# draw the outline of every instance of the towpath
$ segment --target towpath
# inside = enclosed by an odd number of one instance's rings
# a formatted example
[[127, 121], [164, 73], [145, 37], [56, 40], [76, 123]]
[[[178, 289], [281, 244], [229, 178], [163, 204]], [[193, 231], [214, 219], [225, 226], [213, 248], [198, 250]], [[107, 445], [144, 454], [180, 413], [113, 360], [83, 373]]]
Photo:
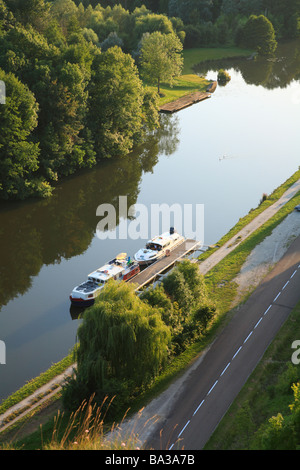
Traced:
[[205, 274], [215, 266], [230, 253], [256, 230], [260, 227], [272, 217], [292, 198], [300, 191], [300, 180], [299, 180], [291, 186], [274, 204], [270, 206], [260, 214], [223, 245], [215, 252], [211, 254], [208, 258], [199, 264], [200, 273]]
[[[205, 260], [199, 264], [200, 273], [205, 274], [216, 265], [231, 252], [242, 242], [272, 217], [289, 201], [300, 191], [300, 179], [290, 187], [274, 204], [269, 207], [254, 219], [238, 233]], [[33, 394], [12, 407], [0, 416], [0, 432], [7, 428], [33, 409], [61, 389], [61, 385], [72, 372], [74, 366], [71, 366], [67, 371], [39, 389]], [[177, 383], [170, 387], [169, 391], [165, 392], [161, 397], [145, 408], [142, 414], [138, 419], [140, 439], [144, 441], [143, 436], [147, 437], [152, 430], [152, 426], [147, 426], [147, 431], [145, 436], [145, 429], [141, 429], [144, 425], [145, 419], [149, 420], [152, 415], [155, 406], [155, 413], [159, 421], [164, 418], [174, 397], [180, 388], [180, 384]], [[19, 416], [7, 423], [6, 420], [10, 416], [19, 412]], [[136, 427], [137, 416], [133, 421]], [[186, 372], [190, 374], [193, 368]], [[179, 380], [184, 382], [184, 376]], [[39, 401], [38, 397], [43, 397]], [[54, 391], [52, 387], [56, 387]], [[24, 412], [20, 411], [24, 409]]]

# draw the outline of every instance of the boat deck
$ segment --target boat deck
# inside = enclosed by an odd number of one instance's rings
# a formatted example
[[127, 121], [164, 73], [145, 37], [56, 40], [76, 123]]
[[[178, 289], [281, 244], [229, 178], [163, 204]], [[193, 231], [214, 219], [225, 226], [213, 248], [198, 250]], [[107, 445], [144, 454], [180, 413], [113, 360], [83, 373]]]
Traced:
[[165, 113], [173, 113], [181, 110], [201, 101], [205, 100], [211, 97], [211, 94], [207, 92], [196, 92], [182, 97], [172, 102], [166, 104], [160, 107], [160, 112]]
[[131, 283], [137, 284], [137, 291], [143, 287], [152, 282], [161, 275], [165, 271], [175, 265], [177, 261], [191, 253], [197, 250], [200, 242], [196, 241], [192, 239], [187, 239], [182, 243], [172, 250], [169, 256], [166, 256], [161, 259], [150, 265], [133, 278], [127, 281]]

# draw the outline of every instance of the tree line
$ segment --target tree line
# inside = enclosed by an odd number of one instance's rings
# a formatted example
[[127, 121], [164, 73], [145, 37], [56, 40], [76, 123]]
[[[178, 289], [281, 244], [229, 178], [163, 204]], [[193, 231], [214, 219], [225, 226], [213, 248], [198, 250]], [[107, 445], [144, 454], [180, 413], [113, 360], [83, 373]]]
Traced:
[[[181, 54], [182, 48], [235, 43], [268, 54], [275, 51], [278, 39], [297, 36], [298, 30], [300, 0], [289, 0], [283, 4], [277, 0], [144, 0], [120, 0], [117, 4], [110, 0], [97, 1], [93, 0], [0, 0], [0, 80], [6, 84], [6, 105], [0, 105], [1, 130], [0, 141], [0, 199], [24, 199], [31, 196], [46, 197], [51, 194], [56, 181], [82, 168], [89, 168], [106, 158], [127, 155], [145, 136], [147, 132], [159, 126], [158, 103], [161, 81], [172, 83], [172, 78], [180, 73], [183, 64]], [[149, 90], [145, 83], [156, 83], [158, 93]]]
[[[284, 2], [281, 0], [119, 0], [119, 4], [130, 11], [143, 5], [156, 14], [163, 14], [182, 22], [185, 36], [185, 47], [200, 47], [206, 45], [211, 45], [224, 44], [224, 40], [230, 40], [234, 39], [237, 32], [245, 23], [250, 15], [265, 15], [274, 26], [277, 39], [288, 39], [295, 38], [299, 33], [300, 0], [288, 0]], [[91, 5], [96, 6], [99, 0], [75, 0], [78, 5], [81, 1], [86, 6]], [[116, 4], [114, 0], [104, 0], [100, 3], [105, 7], [112, 7]]]
[[[50, 2], [43, 0], [0, 0], [0, 78], [6, 85], [6, 103], [0, 107], [1, 123], [0, 148], [0, 197], [5, 199], [12, 198], [23, 199], [30, 196], [47, 196], [51, 193], [53, 184], [60, 178], [71, 174], [81, 168], [89, 168], [105, 158], [127, 155], [135, 144], [141, 143], [148, 130], [152, 130], [159, 125], [158, 110], [158, 95], [144, 86], [135, 59], [125, 50], [138, 47], [138, 40], [149, 27], [147, 21], [151, 19], [151, 13], [143, 7], [130, 14], [120, 6], [110, 8], [77, 6], [72, 0], [57, 0]], [[122, 49], [108, 31], [117, 21], [121, 24], [129, 24], [132, 32], [132, 18], [135, 25], [135, 42]], [[175, 39], [175, 33], [171, 23], [165, 16], [166, 24], [161, 28]]]

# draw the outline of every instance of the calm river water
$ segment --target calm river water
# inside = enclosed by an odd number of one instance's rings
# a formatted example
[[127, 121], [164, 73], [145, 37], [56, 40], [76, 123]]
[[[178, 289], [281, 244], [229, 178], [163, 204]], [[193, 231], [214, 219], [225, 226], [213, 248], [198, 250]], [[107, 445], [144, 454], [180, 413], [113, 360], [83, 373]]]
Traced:
[[145, 239], [99, 240], [95, 230], [100, 219], [96, 214], [97, 207], [104, 203], [113, 204], [118, 214], [120, 196], [128, 196], [128, 206], [141, 203], [150, 209], [150, 204], [204, 204], [204, 244], [215, 243], [243, 216], [252, 208], [257, 206], [263, 193], [270, 193], [298, 169], [300, 150], [299, 128], [300, 118], [300, 41], [280, 47], [276, 60], [238, 60], [202, 65], [196, 72], [207, 73], [207, 78], [216, 79], [218, 68], [225, 67], [233, 79], [224, 87], [219, 86], [211, 98], [171, 116], [162, 116], [162, 128], [131, 155], [126, 158], [110, 162], [67, 179], [58, 185], [50, 200], [0, 204], [0, 339], [6, 344], [6, 364], [0, 364], [0, 401], [67, 355], [76, 341], [78, 322], [70, 308], [69, 295], [73, 287], [85, 279], [86, 275], [119, 252], [125, 252], [132, 255], [145, 243]]

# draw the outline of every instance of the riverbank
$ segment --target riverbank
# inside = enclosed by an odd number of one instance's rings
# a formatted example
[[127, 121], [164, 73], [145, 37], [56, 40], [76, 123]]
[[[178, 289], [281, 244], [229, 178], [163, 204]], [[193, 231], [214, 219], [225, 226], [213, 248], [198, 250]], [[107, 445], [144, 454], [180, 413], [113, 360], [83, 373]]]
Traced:
[[[159, 101], [159, 106], [161, 107], [166, 104], [175, 101], [177, 99], [195, 92], [201, 92], [205, 93], [211, 82], [209, 77], [202, 77], [194, 73], [194, 66], [202, 62], [203, 61], [243, 57], [249, 57], [254, 52], [251, 50], [238, 48], [238, 47], [222, 47], [218, 48], [202, 48], [184, 49], [183, 54], [184, 64], [182, 76], [176, 77], [172, 86], [165, 84], [160, 85], [161, 95]], [[153, 86], [148, 87], [155, 92], [157, 88]]]
[[237, 58], [242, 57], [242, 58], [251, 56], [254, 50], [242, 49], [238, 47], [232, 46], [230, 47], [208, 48], [197, 48], [185, 49], [183, 52], [184, 59], [184, 63], [183, 74], [189, 74], [194, 73], [194, 66], [204, 61], [218, 60], [220, 59]]
[[[160, 91], [159, 108], [176, 100], [192, 93], [199, 92], [205, 93], [207, 88], [211, 81], [207, 79], [194, 74], [187, 74], [176, 78], [174, 80], [173, 86], [165, 84], [161, 84]], [[150, 86], [147, 87], [153, 91], [157, 91], [156, 87]]]
[[[212, 252], [208, 253], [206, 254], [208, 255], [212, 254], [210, 253]], [[266, 207], [264, 206], [263, 206], [264, 208]], [[256, 200], [257, 200], [257, 199], [256, 198]], [[255, 204], [255, 203], [254, 202], [254, 204]], [[226, 231], [227, 231], [227, 230], [226, 229]]]
[[[157, 415], [161, 420], [168, 410], [185, 380], [205, 354], [205, 350], [221, 327], [226, 311], [232, 309], [245, 299], [251, 289], [247, 282], [250, 276], [260, 275], [257, 279], [257, 283], [252, 285], [253, 290], [271, 266], [270, 253], [274, 253], [272, 259], [274, 263], [281, 257], [295, 237], [299, 235], [299, 213], [293, 212], [294, 206], [300, 202], [300, 179], [295, 180], [299, 176], [300, 172], [296, 172], [287, 182], [274, 192], [279, 198], [255, 219], [244, 227], [244, 236], [239, 245], [236, 244], [237, 234], [232, 237], [221, 251], [217, 250], [208, 257], [205, 262], [209, 262], [218, 255], [216, 261], [205, 269], [210, 284], [214, 280], [213, 291], [218, 283], [218, 296], [224, 296], [224, 284], [233, 283], [240, 288], [237, 297], [232, 289], [230, 296], [230, 301], [226, 300], [221, 309], [221, 316], [217, 319], [205, 341], [198, 344], [198, 350], [193, 347], [174, 363], [169, 371], [157, 380], [154, 388], [140, 399], [139, 406], [144, 400], [150, 404], [138, 416], [138, 424], [135, 419], [128, 422], [131, 430], [134, 421], [134, 428], [142, 437], [143, 443], [147, 439], [148, 433], [152, 430], [151, 426], [141, 432], [141, 426], [145, 429], [145, 422]], [[49, 409], [53, 415], [53, 399], [58, 401], [62, 383], [72, 370], [71, 366], [66, 372], [45, 384], [31, 395], [8, 409], [0, 416], [1, 431], [11, 428], [21, 422], [34, 411], [50, 400], [52, 405]], [[257, 237], [256, 231], [264, 237], [263, 248], [260, 243], [261, 238], [254, 238], [258, 241], [253, 247], [250, 243], [248, 249], [249, 259], [244, 263], [235, 263], [238, 275], [233, 277], [223, 265], [222, 283], [219, 278], [222, 271], [222, 263], [235, 254], [237, 249], [241, 247], [251, 236]], [[191, 362], [192, 366], [183, 375], [182, 372]], [[28, 424], [23, 427], [33, 430], [29, 420]], [[54, 410], [59, 409], [58, 402]], [[289, 234], [288, 241], [286, 236], [287, 230]], [[43, 408], [43, 416], [47, 414]], [[203, 266], [200, 261], [199, 269]], [[267, 223], [268, 229], [264, 231]], [[159, 397], [153, 399], [154, 395]], [[288, 190], [285, 185], [289, 185]]]
[[[36, 389], [44, 385], [49, 380], [62, 372], [60, 364], [57, 364], [36, 379], [32, 380], [16, 393], [9, 397], [9, 400], [6, 400], [0, 404], [0, 414], [6, 411], [7, 407], [7, 403], [9, 403], [8, 407], [11, 407], [29, 395]], [[190, 91], [197, 90], [201, 87], [206, 90], [206, 86], [209, 81], [203, 79], [194, 74], [192, 75], [183, 75], [177, 82], [177, 89], [168, 88], [168, 92], [188, 93]], [[196, 64], [200, 60], [215, 57], [220, 57], [223, 50], [224, 58], [233, 53], [231, 48], [226, 48], [210, 49], [206, 48], [199, 51], [195, 49], [191, 50]], [[73, 248], [69, 247], [65, 241], [62, 252], [65, 253], [72, 257], [74, 253], [78, 254], [81, 249], [86, 249], [86, 245], [78, 246], [78, 241], [76, 237], [75, 245], [78, 250], [74, 249], [74, 242], [73, 244]], [[36, 274], [42, 265], [42, 258], [39, 265], [39, 258], [37, 254], [36, 264], [39, 268], [34, 267], [28, 273], [28, 279], [33, 273]], [[43, 238], [40, 227], [35, 227], [40, 236], [43, 240], [43, 244], [47, 245], [52, 242]], [[23, 275], [25, 279], [22, 279], [24, 293], [27, 290], [29, 282], [22, 271]], [[125, 167], [121, 169], [130, 178], [134, 177], [131, 172], [130, 168]], [[64, 197], [69, 200], [71, 196], [71, 191], [76, 191], [76, 186], [78, 182], [74, 183], [74, 187], [70, 189], [70, 193], [65, 194]], [[105, 180], [108, 176], [108, 172], [105, 171], [96, 177], [101, 178]], [[89, 213], [89, 207], [87, 203], [84, 207], [80, 206], [82, 211]], [[167, 96], [161, 99], [163, 103], [166, 99], [172, 100], [175, 97], [172, 95]], [[68, 207], [68, 211], [73, 214], [71, 220], [74, 218], [73, 209], [73, 203]], [[81, 190], [89, 184], [93, 184], [93, 180], [84, 181], [84, 185]], [[42, 216], [34, 213], [35, 220], [40, 220]], [[186, 53], [189, 54], [189, 49], [183, 53], [186, 66]], [[39, 255], [42, 250], [41, 246], [35, 250]], [[65, 231], [70, 229], [73, 230], [73, 226], [70, 227], [64, 226]], [[70, 179], [63, 183], [67, 186], [70, 185]], [[87, 229], [86, 223], [82, 230], [83, 234]], [[30, 255], [31, 246], [28, 243], [28, 254]], [[8, 242], [3, 238], [3, 247]], [[50, 256], [50, 262], [52, 262], [56, 259]], [[9, 221], [5, 220], [3, 223], [7, 226]], [[79, 201], [75, 201], [75, 206], [81, 203]], [[14, 226], [10, 229], [15, 233], [16, 233]], [[116, 167], [114, 167], [112, 171], [116, 174]], [[20, 243], [19, 241], [15, 243], [16, 248]], [[56, 237], [56, 233], [54, 230], [52, 236]], [[115, 187], [119, 187], [119, 182], [118, 180]], [[23, 213], [19, 217], [27, 217]], [[31, 236], [27, 233], [27, 241]], [[11, 299], [8, 296], [5, 302]], [[53, 208], [53, 212], [55, 212], [57, 208]], [[47, 217], [52, 216], [48, 212]], [[55, 218], [59, 221], [59, 215]], [[74, 228], [74, 230], [78, 231], [78, 227]], [[57, 191], [61, 191], [60, 186]], [[175, 141], [177, 138], [171, 138]], [[20, 273], [15, 275], [19, 277]], [[20, 279], [17, 284], [20, 285]], [[14, 247], [12, 251], [16, 251]], [[238, 51], [235, 48], [235, 53]], [[11, 262], [9, 266], [13, 265]], [[42, 200], [41, 205], [44, 203]]]
[[[231, 290], [230, 296], [226, 294], [219, 320], [213, 328], [214, 334], [210, 337], [211, 341], [194, 359], [184, 373], [172, 383], [170, 387], [154, 400], [132, 419], [122, 424], [123, 435], [131, 435], [134, 431], [139, 437], [141, 445], [145, 444], [155, 429], [162, 424], [176, 399], [180, 394], [186, 381], [202, 360], [211, 343], [220, 332], [224, 322], [228, 322], [240, 306], [260, 283], [268, 272], [272, 269], [285, 253], [296, 237], [300, 236], [300, 214], [293, 209], [300, 202], [300, 180], [298, 180], [269, 208], [264, 211], [253, 221], [244, 227], [244, 238], [236, 243], [236, 236], [231, 238], [225, 248], [219, 255], [218, 251], [206, 259], [214, 258], [203, 270], [200, 262], [199, 270], [209, 276], [211, 280], [215, 276], [212, 288], [219, 293], [215, 297], [221, 302], [226, 284], [234, 284], [236, 288]], [[227, 267], [227, 257], [231, 259], [238, 274], [234, 277]], [[239, 249], [244, 252], [244, 258], [235, 260], [234, 253]], [[250, 278], [253, 282], [249, 283]]]

